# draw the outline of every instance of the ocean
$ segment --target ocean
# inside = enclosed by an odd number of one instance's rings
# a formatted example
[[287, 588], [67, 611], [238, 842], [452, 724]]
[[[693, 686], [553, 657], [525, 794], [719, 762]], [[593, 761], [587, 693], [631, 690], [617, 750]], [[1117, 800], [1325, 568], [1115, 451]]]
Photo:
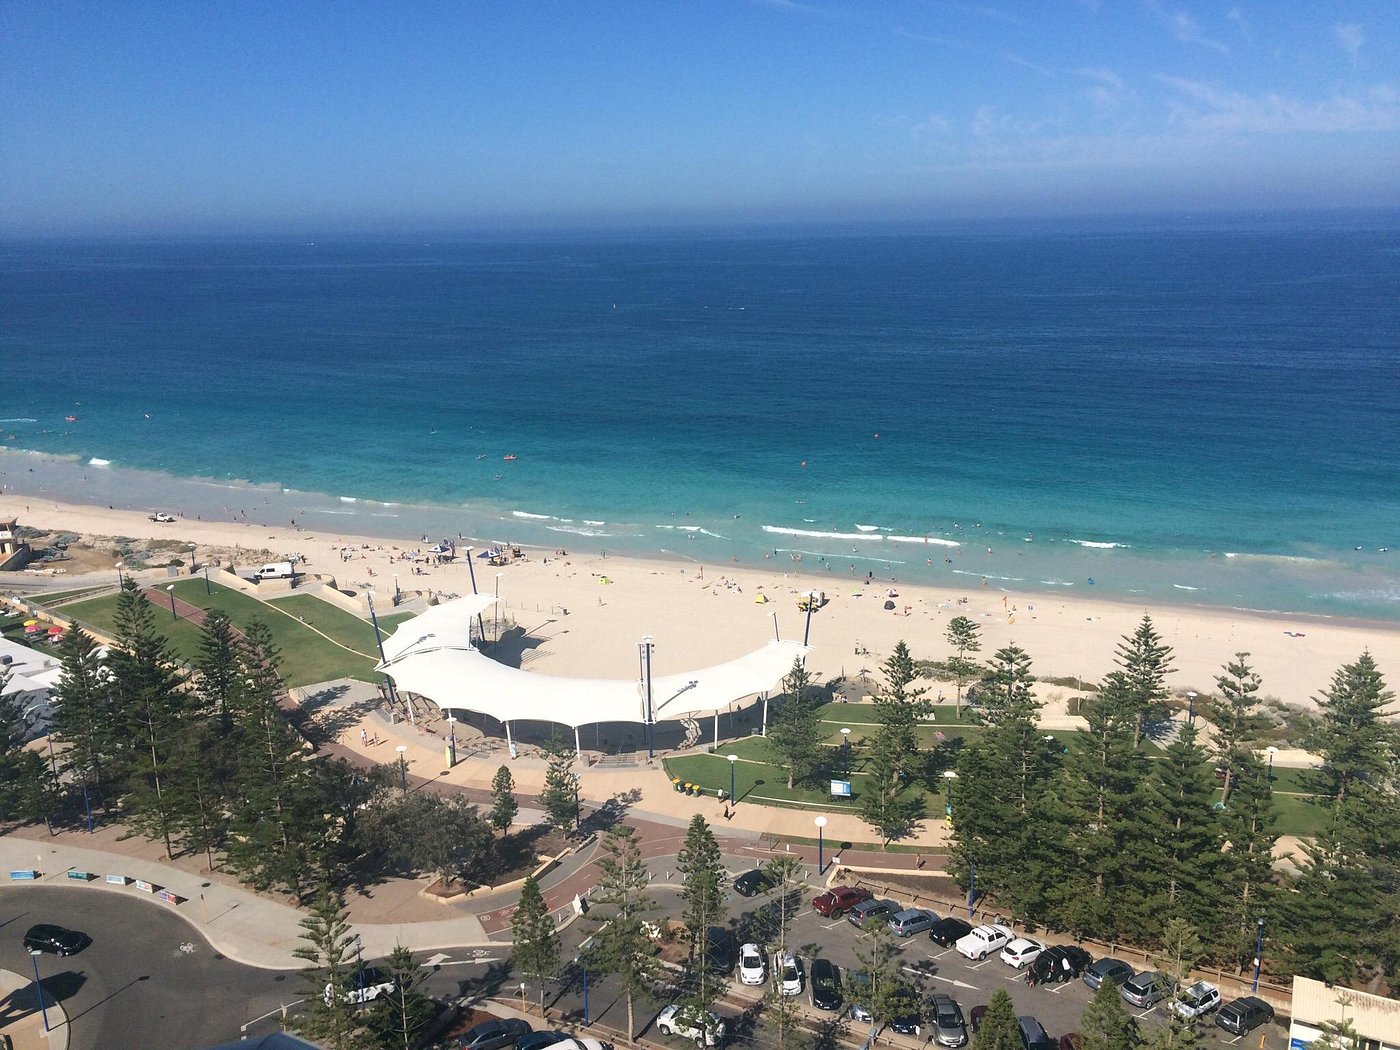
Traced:
[[303, 526], [319, 532], [503, 540], [567, 549], [794, 568], [824, 575], [1099, 596], [1387, 620], [1400, 620], [1400, 216], [1188, 219], [882, 230], [536, 235], [518, 238], [0, 244], [0, 345], [7, 365], [0, 405], [5, 492]]

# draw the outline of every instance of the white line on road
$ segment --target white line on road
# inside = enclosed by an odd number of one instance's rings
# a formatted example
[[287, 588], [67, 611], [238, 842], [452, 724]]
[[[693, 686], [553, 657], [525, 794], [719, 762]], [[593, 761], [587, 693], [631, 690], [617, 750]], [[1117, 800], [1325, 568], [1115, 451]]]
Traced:
[[959, 981], [955, 979], [935, 974], [928, 974], [927, 976], [934, 980], [945, 982], [962, 989], [976, 990], [976, 986]]
[[823, 928], [828, 930], [836, 928], [842, 925], [849, 925], [844, 918], [828, 924], [824, 924]]

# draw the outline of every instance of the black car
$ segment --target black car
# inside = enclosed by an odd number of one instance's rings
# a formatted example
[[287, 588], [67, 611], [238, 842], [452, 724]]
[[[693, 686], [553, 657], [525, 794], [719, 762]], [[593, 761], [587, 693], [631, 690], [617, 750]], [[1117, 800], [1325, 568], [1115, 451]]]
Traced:
[[705, 965], [708, 973], [718, 976], [729, 976], [735, 967], [736, 955], [733, 935], [727, 929], [717, 926], [709, 926], [705, 932]]
[[1096, 990], [1105, 979], [1120, 987], [1135, 975], [1135, 971], [1131, 965], [1117, 958], [1105, 957], [1094, 962], [1085, 969], [1082, 976], [1084, 983], [1090, 988]]
[[1245, 996], [1231, 1001], [1220, 1008], [1215, 1016], [1215, 1024], [1225, 1030], [1237, 1036], [1243, 1036], [1253, 1029], [1272, 1020], [1274, 1013], [1272, 1006], [1260, 998], [1253, 996]]
[[65, 956], [76, 954], [91, 943], [91, 938], [85, 934], [52, 924], [40, 924], [29, 928], [23, 939], [23, 946], [26, 951], [40, 951]]
[[1027, 971], [1028, 984], [1055, 983], [1063, 983], [1080, 976], [1093, 961], [1090, 953], [1076, 945], [1057, 945], [1046, 949], [1033, 960]]
[[837, 967], [827, 959], [818, 957], [811, 961], [809, 976], [809, 988], [812, 1005], [820, 1010], [838, 1011], [843, 1003]]
[[752, 897], [774, 888], [778, 884], [765, 870], [756, 868], [736, 878], [733, 885], [736, 892], [745, 897]]
[[528, 1033], [517, 1038], [514, 1044], [514, 1050], [541, 1050], [570, 1038], [567, 1033], [556, 1031], [539, 1031]]
[[889, 1028], [899, 1034], [918, 1036], [921, 1032], [923, 1017], [921, 1004], [916, 993], [906, 988], [898, 993], [892, 1006], [892, 1018], [889, 1022]]
[[1024, 1050], [1058, 1050], [1058, 1044], [1056, 1040], [1049, 1036], [1041, 1023], [1035, 1017], [1028, 1015], [1020, 1015], [1018, 1019], [1022, 1043]]
[[531, 1032], [531, 1026], [523, 1020], [512, 1018], [485, 1021], [475, 1026], [457, 1038], [456, 1050], [504, 1050], [513, 1046], [519, 1038]]
[[971, 932], [972, 926], [964, 920], [950, 916], [937, 921], [929, 930], [929, 938], [936, 943], [944, 947], [951, 947], [958, 939]]

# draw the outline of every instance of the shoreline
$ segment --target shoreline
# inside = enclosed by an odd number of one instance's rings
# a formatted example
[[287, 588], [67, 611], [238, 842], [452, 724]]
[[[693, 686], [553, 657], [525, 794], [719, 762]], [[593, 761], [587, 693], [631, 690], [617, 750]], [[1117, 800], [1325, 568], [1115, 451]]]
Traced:
[[[1246, 651], [1263, 681], [1260, 695], [1301, 707], [1328, 685], [1334, 672], [1369, 648], [1392, 687], [1400, 678], [1400, 627], [1388, 623], [1104, 597], [1007, 591], [992, 587], [839, 579], [791, 568], [625, 557], [575, 550], [566, 555], [521, 542], [529, 558], [498, 570], [474, 562], [479, 590], [499, 589], [503, 614], [540, 642], [529, 656], [529, 667], [564, 676], [629, 678], [635, 673], [637, 640], [655, 636], [663, 673], [709, 666], [760, 647], [776, 628], [784, 637], [801, 637], [806, 618], [795, 608], [798, 591], [823, 589], [829, 604], [811, 618], [814, 669], [823, 677], [878, 672], [878, 666], [898, 640], [906, 640], [915, 659], [942, 659], [949, 655], [943, 637], [948, 619], [965, 614], [981, 626], [983, 659], [1005, 644], [1020, 644], [1030, 656], [1036, 676], [1097, 682], [1111, 669], [1115, 646], [1147, 612], [1177, 661], [1167, 684], [1175, 692], [1213, 693], [1214, 677], [1236, 652]], [[309, 528], [180, 519], [170, 525], [151, 522], [140, 512], [6, 494], [0, 497], [0, 517], [16, 516], [22, 525], [94, 535], [194, 542], [200, 562], [217, 550], [303, 555], [306, 571], [334, 576], [340, 588], [373, 589], [386, 609], [396, 582], [402, 589], [464, 594], [472, 589], [464, 558], [437, 566], [403, 560], [406, 553], [437, 541], [396, 540]], [[1041, 683], [1037, 693], [1055, 703], [1074, 688]]]

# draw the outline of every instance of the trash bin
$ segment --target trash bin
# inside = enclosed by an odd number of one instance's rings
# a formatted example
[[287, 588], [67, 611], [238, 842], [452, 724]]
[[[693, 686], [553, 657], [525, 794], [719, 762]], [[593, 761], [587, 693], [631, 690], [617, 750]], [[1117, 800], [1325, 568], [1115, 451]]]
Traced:
[[678, 778], [672, 778], [673, 789], [678, 793], [682, 791], [682, 781]]

